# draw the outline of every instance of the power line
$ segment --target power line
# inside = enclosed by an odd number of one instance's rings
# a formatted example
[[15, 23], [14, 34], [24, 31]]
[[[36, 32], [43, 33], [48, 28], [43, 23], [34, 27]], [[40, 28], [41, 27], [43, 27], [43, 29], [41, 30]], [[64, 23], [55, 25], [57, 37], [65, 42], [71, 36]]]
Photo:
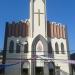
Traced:
[[[27, 51], [30, 52], [50, 52], [48, 51], [53, 52], [57, 52], [56, 50], [51, 50], [43, 51], [39, 51], [33, 50], [35, 51]], [[66, 52], [75, 51], [75, 50], [64, 50], [63, 52]], [[7, 52], [5, 51], [9, 52], [11, 50], [2, 50], [3, 52]], [[60, 52], [61, 52], [63, 51], [59, 50], [57, 51]], [[24, 52], [22, 49], [20, 52]], [[18, 50], [14, 50], [12, 51], [16, 51]]]

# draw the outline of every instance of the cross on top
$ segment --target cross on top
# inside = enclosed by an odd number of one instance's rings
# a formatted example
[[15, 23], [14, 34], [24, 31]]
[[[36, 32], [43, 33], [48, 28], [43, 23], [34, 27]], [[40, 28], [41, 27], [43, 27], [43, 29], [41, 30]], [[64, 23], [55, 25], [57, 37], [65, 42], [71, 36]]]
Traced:
[[40, 9], [37, 10], [39, 11], [33, 14], [38, 14], [38, 24], [40, 27], [40, 15], [45, 13], [40, 13]]

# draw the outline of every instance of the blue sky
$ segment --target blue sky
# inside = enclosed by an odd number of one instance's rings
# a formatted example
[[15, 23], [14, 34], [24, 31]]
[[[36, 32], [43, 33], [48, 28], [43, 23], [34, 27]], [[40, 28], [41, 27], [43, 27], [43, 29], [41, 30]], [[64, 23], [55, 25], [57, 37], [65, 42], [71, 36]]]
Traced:
[[[71, 51], [71, 52], [75, 52], [74, 49], [75, 51], [75, 0], [46, 0], [47, 2], [46, 9], [47, 7], [47, 17], [49, 21], [55, 21], [59, 23], [61, 23], [67, 25], [68, 33], [69, 46]], [[29, 1], [31, 0], [0, 0], [0, 49], [3, 49], [4, 39], [5, 24], [7, 21], [10, 22], [15, 21], [24, 20], [28, 18], [29, 18]]]

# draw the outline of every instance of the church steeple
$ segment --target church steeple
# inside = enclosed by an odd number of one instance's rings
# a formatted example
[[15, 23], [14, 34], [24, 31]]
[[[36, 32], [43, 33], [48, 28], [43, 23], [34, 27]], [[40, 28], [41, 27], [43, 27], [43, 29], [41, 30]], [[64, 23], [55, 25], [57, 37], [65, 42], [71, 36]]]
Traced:
[[[45, 24], [46, 20], [46, 0], [30, 0], [30, 21], [31, 25], [30, 23], [31, 27], [31, 35], [34, 37], [38, 35], [39, 34], [41, 34], [44, 38], [46, 34], [45, 35], [46, 31], [46, 22]], [[35, 33], [34, 34], [34, 32], [35, 32]]]

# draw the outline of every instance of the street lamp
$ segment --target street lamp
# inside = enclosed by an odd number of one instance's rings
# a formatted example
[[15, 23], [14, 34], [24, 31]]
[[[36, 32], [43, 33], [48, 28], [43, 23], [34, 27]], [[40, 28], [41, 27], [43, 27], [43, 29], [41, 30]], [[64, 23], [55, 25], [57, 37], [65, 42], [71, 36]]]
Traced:
[[27, 44], [27, 41], [21, 42], [18, 38], [17, 41], [18, 44], [23, 46]]
[[[27, 43], [27, 41], [21, 42], [18, 38], [17, 40], [17, 44], [19, 44], [21, 46], [25, 46]], [[22, 72], [22, 60], [21, 62], [20, 60], [21, 67], [21, 72]], [[20, 58], [21, 61], [22, 56], [21, 57], [22, 54], [20, 52]], [[22, 74], [22, 73], [21, 73], [21, 74]]]

